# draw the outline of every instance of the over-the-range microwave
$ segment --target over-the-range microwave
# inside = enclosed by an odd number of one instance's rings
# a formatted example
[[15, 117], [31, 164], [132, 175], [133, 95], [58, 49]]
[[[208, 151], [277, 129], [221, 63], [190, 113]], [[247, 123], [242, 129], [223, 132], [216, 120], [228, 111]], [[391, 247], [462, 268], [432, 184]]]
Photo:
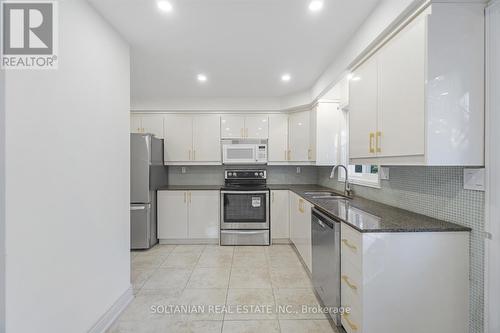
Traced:
[[268, 160], [267, 147], [267, 140], [245, 140], [222, 140], [222, 155], [223, 164], [227, 165], [244, 164], [267, 164]]

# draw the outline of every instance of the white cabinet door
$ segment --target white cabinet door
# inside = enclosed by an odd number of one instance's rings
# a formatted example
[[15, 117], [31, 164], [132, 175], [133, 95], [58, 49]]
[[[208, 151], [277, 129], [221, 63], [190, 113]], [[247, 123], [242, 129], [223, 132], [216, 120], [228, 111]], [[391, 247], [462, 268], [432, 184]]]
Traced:
[[158, 191], [157, 199], [158, 209], [157, 211], [158, 215], [157, 219], [158, 221], [158, 239], [186, 239], [188, 235], [188, 219], [187, 196], [187, 192], [183, 191]]
[[181, 162], [192, 161], [192, 156], [193, 154], [192, 149], [193, 133], [192, 118], [191, 116], [173, 115], [166, 115], [164, 120], [165, 130], [165, 139], [164, 146], [165, 150], [164, 154], [165, 162]]
[[207, 162], [221, 162], [221, 153], [220, 130], [220, 116], [216, 115], [198, 115], [193, 117], [193, 155], [192, 157], [194, 161]]
[[130, 132], [133, 133], [142, 133], [142, 125], [141, 116], [135, 115], [131, 115], [130, 120]]
[[338, 109], [338, 104], [334, 103], [319, 103], [317, 107], [316, 116], [317, 117], [316, 124], [316, 133], [315, 156], [316, 165], [328, 165], [328, 166], [340, 164], [341, 123], [340, 112], [343, 112]]
[[219, 209], [220, 205], [219, 201], [220, 195], [220, 191], [190, 191], [188, 194], [189, 212], [188, 233], [188, 238], [193, 239], [217, 239], [219, 234]]
[[268, 152], [268, 158], [269, 162], [283, 162], [287, 161], [288, 157], [288, 115], [284, 114], [274, 114], [269, 116], [269, 129]]
[[310, 155], [310, 111], [303, 111], [295, 113], [289, 115], [289, 139], [290, 161], [296, 161], [305, 162], [309, 161]]
[[290, 239], [290, 234], [289, 203], [289, 190], [275, 190], [271, 192], [271, 233], [272, 239]]
[[242, 115], [221, 115], [221, 138], [243, 138], [245, 133], [245, 117]]
[[290, 239], [293, 244], [297, 247], [300, 236], [300, 230], [299, 228], [300, 222], [299, 201], [300, 199], [298, 195], [290, 191], [289, 194], [289, 206], [290, 228]]
[[377, 60], [375, 56], [368, 60], [363, 64], [353, 73], [353, 77], [350, 82], [349, 95], [349, 158], [367, 158], [375, 156], [375, 137], [377, 125], [377, 97], [378, 77]]
[[425, 96], [426, 22], [424, 17], [413, 22], [399, 33], [380, 50], [378, 58], [379, 72], [379, 94], [378, 129], [376, 141], [378, 141], [377, 156], [381, 157], [423, 155], [425, 151], [425, 117], [424, 113], [425, 107]]
[[163, 115], [144, 115], [146, 116], [142, 116], [142, 128], [144, 133], [149, 133], [153, 134], [158, 138], [164, 138], [164, 132]]
[[251, 138], [264, 139], [268, 138], [268, 115], [259, 115], [255, 116], [245, 116], [245, 138]]
[[312, 271], [312, 244], [311, 221], [312, 205], [307, 201], [303, 199], [301, 214], [301, 225], [300, 244], [300, 249], [301, 255], [306, 265], [310, 272]]

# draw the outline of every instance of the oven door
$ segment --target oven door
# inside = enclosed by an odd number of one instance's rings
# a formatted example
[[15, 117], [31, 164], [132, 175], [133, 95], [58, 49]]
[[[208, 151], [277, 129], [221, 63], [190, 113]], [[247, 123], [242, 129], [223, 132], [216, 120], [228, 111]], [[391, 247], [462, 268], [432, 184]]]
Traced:
[[223, 146], [223, 164], [256, 164], [256, 146], [249, 144], [228, 144]]
[[269, 191], [221, 191], [221, 230], [248, 230], [269, 229]]

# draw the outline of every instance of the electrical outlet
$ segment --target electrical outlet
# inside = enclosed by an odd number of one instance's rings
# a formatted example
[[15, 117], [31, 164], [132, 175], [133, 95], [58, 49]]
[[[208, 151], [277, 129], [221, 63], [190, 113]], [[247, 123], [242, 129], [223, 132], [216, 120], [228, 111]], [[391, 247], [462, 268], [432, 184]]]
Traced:
[[296, 173], [299, 174], [301, 173], [301, 167], [297, 167], [296, 169]]
[[483, 168], [479, 168], [477, 169], [464, 169], [464, 189], [470, 190], [485, 191], [485, 169]]
[[185, 167], [181, 167], [181, 173], [184, 174], [187, 172], [187, 168]]
[[387, 167], [380, 167], [379, 171], [379, 175], [381, 180], [389, 180], [390, 178], [390, 169]]

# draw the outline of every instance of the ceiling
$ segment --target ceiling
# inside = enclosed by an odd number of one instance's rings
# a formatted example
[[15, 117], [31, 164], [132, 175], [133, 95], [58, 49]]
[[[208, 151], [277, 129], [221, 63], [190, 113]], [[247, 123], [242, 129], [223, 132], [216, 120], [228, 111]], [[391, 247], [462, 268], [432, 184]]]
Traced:
[[[155, 0], [89, 0], [98, 11], [106, 18], [131, 45], [131, 91], [132, 105], [161, 105], [170, 99], [211, 98], [278, 98], [299, 93], [309, 89], [328, 66], [342, 50], [352, 36], [379, 2], [379, 0], [324, 0], [324, 8], [318, 12], [308, 10], [309, 0], [171, 0], [174, 9], [169, 13], [160, 11]], [[207, 76], [207, 82], [199, 83], [196, 76], [201, 72]], [[281, 82], [281, 76], [286, 73], [291, 75], [290, 82]]]

